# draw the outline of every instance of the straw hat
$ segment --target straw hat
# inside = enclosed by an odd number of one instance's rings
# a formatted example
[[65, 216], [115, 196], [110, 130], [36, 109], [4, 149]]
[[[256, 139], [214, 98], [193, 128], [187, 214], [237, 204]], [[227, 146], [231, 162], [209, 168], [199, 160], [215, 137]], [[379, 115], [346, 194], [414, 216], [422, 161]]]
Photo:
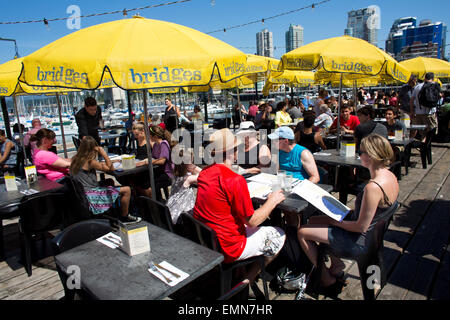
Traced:
[[217, 131], [213, 133], [210, 137], [210, 141], [213, 146], [212, 149], [213, 150], [217, 153], [222, 153], [233, 149], [242, 143], [241, 139], [240, 138], [235, 136], [228, 128], [224, 128], [222, 129]]

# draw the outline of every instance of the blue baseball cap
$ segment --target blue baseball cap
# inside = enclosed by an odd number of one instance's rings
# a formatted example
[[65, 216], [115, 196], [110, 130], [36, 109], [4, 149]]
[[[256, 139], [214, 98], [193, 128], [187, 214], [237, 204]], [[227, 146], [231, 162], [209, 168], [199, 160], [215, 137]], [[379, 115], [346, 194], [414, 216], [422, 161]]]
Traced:
[[277, 139], [285, 139], [294, 140], [295, 138], [295, 136], [293, 130], [289, 127], [281, 127], [277, 129], [274, 132], [267, 136], [272, 140]]

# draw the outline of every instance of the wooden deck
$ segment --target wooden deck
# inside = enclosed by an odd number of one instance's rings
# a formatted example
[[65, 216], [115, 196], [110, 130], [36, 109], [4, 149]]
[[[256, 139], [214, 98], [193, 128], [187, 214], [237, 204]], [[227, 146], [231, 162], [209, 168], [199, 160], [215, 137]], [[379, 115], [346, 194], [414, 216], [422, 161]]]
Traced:
[[[444, 144], [433, 143], [433, 164], [422, 170], [421, 161], [417, 150], [413, 151], [412, 160], [417, 163], [400, 182], [399, 200], [402, 204], [385, 235], [384, 250], [385, 263], [388, 273], [388, 282], [378, 295], [378, 300], [407, 300], [450, 299], [450, 183], [449, 175], [450, 161], [450, 143]], [[47, 252], [38, 252], [43, 258], [33, 263], [33, 274], [29, 278], [19, 260], [20, 250], [17, 226], [17, 219], [4, 220], [6, 261], [0, 261], [0, 299], [29, 300], [57, 300], [64, 297], [63, 289], [56, 271], [53, 257], [49, 255], [50, 250], [47, 246]], [[345, 300], [361, 300], [362, 296], [357, 265], [346, 260], [347, 279], [349, 283], [338, 298]], [[289, 294], [277, 295], [271, 291], [271, 300], [291, 300], [295, 296]], [[354, 197], [349, 200], [349, 207], [353, 206]], [[42, 247], [39, 242], [37, 248]]]

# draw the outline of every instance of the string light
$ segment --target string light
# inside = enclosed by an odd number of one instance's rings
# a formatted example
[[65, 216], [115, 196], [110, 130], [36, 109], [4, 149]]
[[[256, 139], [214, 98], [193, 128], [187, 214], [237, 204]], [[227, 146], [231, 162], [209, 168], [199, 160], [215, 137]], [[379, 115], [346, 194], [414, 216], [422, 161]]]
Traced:
[[[325, 0], [306, 6], [281, 13], [273, 16], [260, 19], [246, 23], [238, 25], [228, 27], [225, 29], [234, 29], [239, 28], [253, 24], [264, 22], [270, 19], [278, 18], [279, 17], [296, 12], [304, 10], [313, 6], [316, 7], [316, 6], [332, 1], [330, 0]], [[223, 31], [221, 30], [223, 29], [220, 29], [209, 32], [206, 34], [210, 34]]]
[[[79, 16], [79, 18], [86, 18], [90, 17], [122, 13], [125, 17], [127, 14], [127, 12], [140, 10], [159, 7], [164, 6], [178, 4], [187, 2], [191, 2], [193, 0], [179, 0], [175, 1], [146, 6], [137, 8], [118, 10], [107, 12], [99, 13], [84, 15]], [[55, 18], [51, 19], [20, 21], [0, 22], [0, 25], [13, 24], [37, 23], [41, 23], [44, 22], [47, 26], [49, 21], [60, 21], [67, 20], [67, 16], [62, 18]]]

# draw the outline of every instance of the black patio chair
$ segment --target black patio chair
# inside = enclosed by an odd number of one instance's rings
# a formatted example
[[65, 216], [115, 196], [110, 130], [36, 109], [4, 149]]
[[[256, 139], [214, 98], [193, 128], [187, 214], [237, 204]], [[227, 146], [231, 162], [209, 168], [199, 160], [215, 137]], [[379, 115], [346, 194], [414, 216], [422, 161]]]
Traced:
[[[32, 276], [31, 262], [31, 248], [33, 240], [37, 235], [45, 236], [46, 234], [49, 231], [61, 228], [63, 222], [65, 217], [67, 204], [65, 193], [50, 193], [48, 194], [40, 194], [26, 198], [19, 203], [18, 209], [20, 217], [19, 220], [19, 229], [23, 264], [29, 276]], [[45, 238], [44, 236], [43, 242], [45, 245]]]
[[12, 203], [12, 204], [5, 206], [0, 209], [0, 260], [4, 260], [5, 258], [4, 236], [3, 233], [3, 220], [5, 219], [9, 219], [14, 218], [19, 216], [18, 205], [18, 203]]
[[144, 220], [155, 225], [171, 232], [174, 232], [174, 227], [171, 216], [169, 208], [164, 204], [158, 201], [152, 199], [145, 196], [140, 196], [138, 199], [138, 205], [140, 214]]
[[[52, 241], [52, 247], [54, 256], [90, 241], [92, 241], [112, 231], [112, 228], [109, 221], [105, 219], [95, 219], [91, 220], [87, 220], [79, 222], [68, 227], [55, 236]], [[57, 263], [56, 266], [65, 294], [65, 300], [74, 300], [75, 294], [85, 299], [92, 299], [88, 292], [87, 292], [82, 289], [69, 289], [67, 286], [68, 275], [62, 271]]]
[[[183, 236], [214, 251], [221, 252], [219, 243], [215, 231], [189, 214], [183, 212], [180, 216], [183, 227]], [[253, 263], [259, 263], [261, 270], [261, 278], [263, 282], [265, 300], [269, 300], [268, 286], [264, 276], [265, 276], [265, 260], [263, 255], [253, 257], [240, 261], [236, 261], [232, 263], [221, 263], [219, 270], [220, 274], [220, 295], [223, 296], [232, 288], [233, 276], [233, 271], [240, 267], [244, 267]]]
[[81, 141], [81, 140], [77, 138], [74, 136], [72, 136], [72, 140], [74, 145], [76, 149], [77, 151], [80, 145]]
[[369, 266], [378, 266], [380, 269], [381, 277], [379, 285], [381, 289], [385, 284], [387, 279], [386, 270], [383, 261], [383, 242], [384, 234], [387, 230], [393, 218], [393, 216], [400, 206], [400, 204], [396, 201], [390, 210], [387, 210], [379, 219], [371, 230], [367, 232], [366, 237], [367, 249], [366, 253], [359, 256], [345, 256], [335, 252], [326, 244], [321, 243], [318, 248], [318, 256], [317, 267], [315, 271], [314, 279], [312, 285], [313, 292], [317, 294], [320, 284], [321, 274], [325, 261], [326, 255], [330, 254], [336, 257], [341, 258], [354, 260], [357, 262], [364, 299], [365, 300], [375, 300], [375, 287], [370, 289], [367, 285], [367, 280], [371, 274], [367, 272]]
[[[429, 130], [426, 135], [425, 142], [419, 141], [414, 141], [407, 146], [409, 148], [419, 148], [420, 152], [420, 155], [423, 169], [427, 169], [427, 161], [431, 166], [432, 162], [432, 154], [431, 143], [434, 136], [436, 132], [436, 128], [432, 128], [434, 129]], [[409, 152], [410, 154], [410, 149]], [[408, 161], [409, 163], [409, 158]]]
[[244, 300], [242, 301], [248, 300], [248, 293], [249, 287], [248, 283], [243, 282], [241, 281], [231, 289], [223, 295], [218, 298], [217, 300], [230, 300], [235, 301]]

